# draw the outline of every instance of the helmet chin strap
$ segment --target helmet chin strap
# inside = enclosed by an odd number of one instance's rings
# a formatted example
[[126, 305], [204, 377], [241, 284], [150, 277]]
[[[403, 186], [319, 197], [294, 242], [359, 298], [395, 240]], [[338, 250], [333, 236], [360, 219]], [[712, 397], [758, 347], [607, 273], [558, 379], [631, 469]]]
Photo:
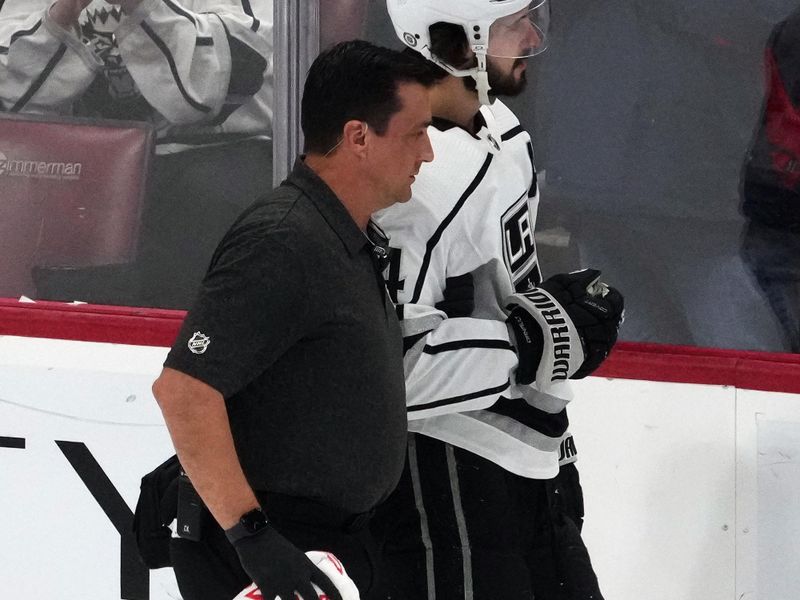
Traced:
[[455, 77], [472, 77], [476, 83], [476, 89], [481, 106], [480, 110], [486, 124], [486, 133], [478, 136], [486, 138], [490, 143], [492, 153], [499, 152], [501, 141], [501, 134], [491, 109], [491, 101], [489, 97], [490, 86], [488, 81], [487, 62], [487, 46], [475, 44], [471, 47], [477, 59], [477, 67], [463, 70], [455, 68], [435, 55], [431, 54], [427, 57]]
[[491, 106], [491, 101], [488, 94], [491, 89], [488, 81], [487, 62], [487, 47], [484, 45], [473, 45], [472, 48], [477, 60], [477, 67], [469, 69], [458, 69], [453, 66], [432, 53], [426, 54], [426, 57], [452, 75], [458, 77], [472, 77], [476, 84], [476, 89], [480, 103], [485, 106]]
[[487, 62], [486, 55], [487, 49], [485, 45], [474, 45], [472, 49], [477, 59], [477, 68], [471, 74], [476, 83], [476, 89], [478, 93], [478, 97], [481, 104], [486, 106], [490, 106], [489, 92], [491, 88], [488, 81]]

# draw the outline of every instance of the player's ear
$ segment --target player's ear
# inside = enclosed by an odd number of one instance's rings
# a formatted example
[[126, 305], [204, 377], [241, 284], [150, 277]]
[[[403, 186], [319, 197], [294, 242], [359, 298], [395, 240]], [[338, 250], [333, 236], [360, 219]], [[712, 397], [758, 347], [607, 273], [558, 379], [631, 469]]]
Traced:
[[365, 156], [367, 149], [367, 137], [368, 125], [365, 121], [351, 120], [346, 122], [343, 128], [343, 144], [349, 151], [361, 156]]

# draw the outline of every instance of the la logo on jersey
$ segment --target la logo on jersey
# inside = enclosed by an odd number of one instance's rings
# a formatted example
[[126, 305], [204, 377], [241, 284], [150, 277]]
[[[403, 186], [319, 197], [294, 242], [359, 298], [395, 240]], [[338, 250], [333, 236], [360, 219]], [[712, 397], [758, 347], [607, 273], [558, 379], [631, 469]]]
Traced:
[[191, 352], [198, 355], [205, 353], [211, 341], [209, 337], [198, 331], [193, 333], [193, 335], [188, 342], [188, 347]]
[[503, 253], [505, 262], [510, 274], [516, 291], [523, 292], [533, 288], [541, 282], [541, 277], [538, 269], [533, 229], [528, 204], [528, 194], [524, 193], [502, 217]]

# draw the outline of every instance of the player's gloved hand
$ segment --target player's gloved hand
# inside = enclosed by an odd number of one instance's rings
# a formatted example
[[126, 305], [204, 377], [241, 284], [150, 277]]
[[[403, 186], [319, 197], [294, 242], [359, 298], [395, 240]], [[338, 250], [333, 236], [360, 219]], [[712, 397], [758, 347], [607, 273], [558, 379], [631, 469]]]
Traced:
[[316, 600], [318, 596], [311, 583], [316, 584], [330, 600], [342, 600], [341, 595], [328, 576], [323, 573], [306, 555], [268, 524], [257, 532], [237, 539], [231, 539], [230, 530], [225, 531], [238, 554], [242, 567], [261, 591], [263, 598], [273, 600], [278, 596], [283, 600], [295, 600], [295, 592], [305, 600]]
[[446, 278], [443, 301], [436, 303], [435, 307], [445, 313], [448, 318], [463, 317], [470, 317], [475, 308], [474, 291], [474, 281], [472, 273], [467, 273], [463, 275]]
[[603, 361], [616, 341], [618, 328], [622, 318], [624, 302], [620, 292], [599, 281], [600, 272], [592, 268], [576, 272], [556, 275], [530, 291], [509, 296], [504, 303], [508, 317], [507, 322], [519, 354], [519, 365], [516, 372], [516, 382], [522, 384], [536, 383], [541, 390], [568, 378], [582, 378], [594, 371]]
[[584, 363], [570, 378], [577, 379], [585, 377], [597, 369], [606, 357], [617, 340], [618, 330], [623, 318], [624, 306], [624, 298], [618, 290], [599, 281], [600, 271], [593, 269], [585, 269], [577, 272], [556, 275], [542, 283], [540, 287], [548, 292], [564, 307], [578, 331], [583, 345]]

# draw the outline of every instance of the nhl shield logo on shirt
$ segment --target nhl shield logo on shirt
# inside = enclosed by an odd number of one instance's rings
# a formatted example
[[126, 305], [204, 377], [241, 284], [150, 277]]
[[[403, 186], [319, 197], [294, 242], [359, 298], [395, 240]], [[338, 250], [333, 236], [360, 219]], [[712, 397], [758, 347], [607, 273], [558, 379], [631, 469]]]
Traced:
[[198, 331], [193, 333], [193, 335], [188, 342], [188, 347], [191, 352], [195, 354], [203, 354], [207, 349], [210, 343], [210, 338]]

